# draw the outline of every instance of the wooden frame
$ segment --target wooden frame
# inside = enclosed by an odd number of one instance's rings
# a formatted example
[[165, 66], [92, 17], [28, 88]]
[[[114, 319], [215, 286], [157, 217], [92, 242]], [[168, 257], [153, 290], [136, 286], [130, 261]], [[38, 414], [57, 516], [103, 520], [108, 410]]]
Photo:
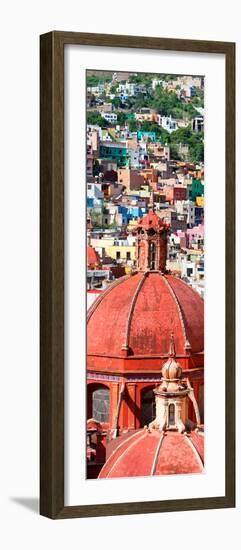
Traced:
[[[235, 43], [159, 38], [63, 32], [51, 32], [40, 36], [40, 104], [41, 108], [40, 141], [41, 169], [40, 173], [41, 217], [41, 323], [40, 430], [40, 514], [54, 519], [96, 516], [160, 512], [235, 507], [235, 212]], [[178, 500], [75, 506], [64, 506], [64, 48], [66, 44], [138, 48], [190, 52], [203, 52], [224, 54], [226, 59], [226, 429], [226, 482], [226, 491], [224, 497], [201, 498]]]

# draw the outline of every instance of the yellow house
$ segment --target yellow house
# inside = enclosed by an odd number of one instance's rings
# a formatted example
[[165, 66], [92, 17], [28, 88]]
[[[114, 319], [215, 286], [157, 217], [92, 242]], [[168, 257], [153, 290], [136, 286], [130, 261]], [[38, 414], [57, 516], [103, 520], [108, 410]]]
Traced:
[[200, 207], [204, 207], [204, 197], [202, 196], [197, 196], [196, 199], [196, 205]]
[[136, 257], [136, 252], [135, 245], [128, 244], [126, 241], [123, 241], [112, 238], [107, 238], [97, 239], [91, 238], [91, 246], [97, 250], [101, 257], [105, 256], [109, 256], [114, 260], [120, 260], [124, 262], [131, 260], [131, 261], [135, 261]]
[[123, 245], [117, 246], [119, 245], [113, 245], [112, 247], [108, 248], [107, 255], [116, 260], [128, 261], [129, 260], [135, 261], [136, 257], [136, 251], [135, 246]]

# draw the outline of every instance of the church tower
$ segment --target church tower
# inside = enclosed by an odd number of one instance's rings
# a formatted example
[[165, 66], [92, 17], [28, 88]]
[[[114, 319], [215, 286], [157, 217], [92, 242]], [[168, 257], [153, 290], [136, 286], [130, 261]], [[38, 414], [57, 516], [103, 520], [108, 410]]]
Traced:
[[166, 269], [167, 247], [167, 237], [169, 230], [169, 226], [160, 219], [152, 208], [139, 223], [136, 230], [136, 250], [137, 266], [139, 271], [159, 271], [164, 273]]

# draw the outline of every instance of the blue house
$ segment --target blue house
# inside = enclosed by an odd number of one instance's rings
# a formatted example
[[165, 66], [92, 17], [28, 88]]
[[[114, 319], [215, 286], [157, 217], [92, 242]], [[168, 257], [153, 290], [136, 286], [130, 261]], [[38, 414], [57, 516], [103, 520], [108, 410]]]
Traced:
[[128, 206], [123, 205], [119, 205], [118, 208], [118, 213], [122, 214], [123, 225], [124, 224], [128, 224], [131, 220], [139, 218], [142, 218], [147, 211], [147, 209], [143, 207], [135, 206], [128, 205]]

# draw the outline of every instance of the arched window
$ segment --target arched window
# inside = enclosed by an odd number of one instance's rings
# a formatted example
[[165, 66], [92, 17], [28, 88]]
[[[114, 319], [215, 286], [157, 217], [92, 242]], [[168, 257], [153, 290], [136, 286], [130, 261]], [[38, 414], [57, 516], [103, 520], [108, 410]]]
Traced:
[[169, 403], [168, 412], [168, 422], [169, 426], [174, 426], [175, 424], [175, 406], [172, 402], [170, 405]]
[[146, 389], [148, 390], [143, 390], [141, 396], [141, 419], [140, 417], [142, 427], [149, 424], [151, 422], [156, 418], [156, 413], [155, 396], [153, 390], [154, 389]]
[[154, 270], [156, 266], [155, 265], [156, 249], [156, 247], [155, 243], [151, 242], [150, 244], [149, 255], [149, 265], [151, 270]]
[[156, 232], [155, 231], [153, 228], [151, 228], [147, 230], [148, 237], [149, 236], [154, 236]]
[[110, 392], [109, 388], [105, 387], [98, 387], [92, 391], [92, 412], [91, 416], [96, 420], [99, 422], [109, 423], [109, 408], [110, 396]]

